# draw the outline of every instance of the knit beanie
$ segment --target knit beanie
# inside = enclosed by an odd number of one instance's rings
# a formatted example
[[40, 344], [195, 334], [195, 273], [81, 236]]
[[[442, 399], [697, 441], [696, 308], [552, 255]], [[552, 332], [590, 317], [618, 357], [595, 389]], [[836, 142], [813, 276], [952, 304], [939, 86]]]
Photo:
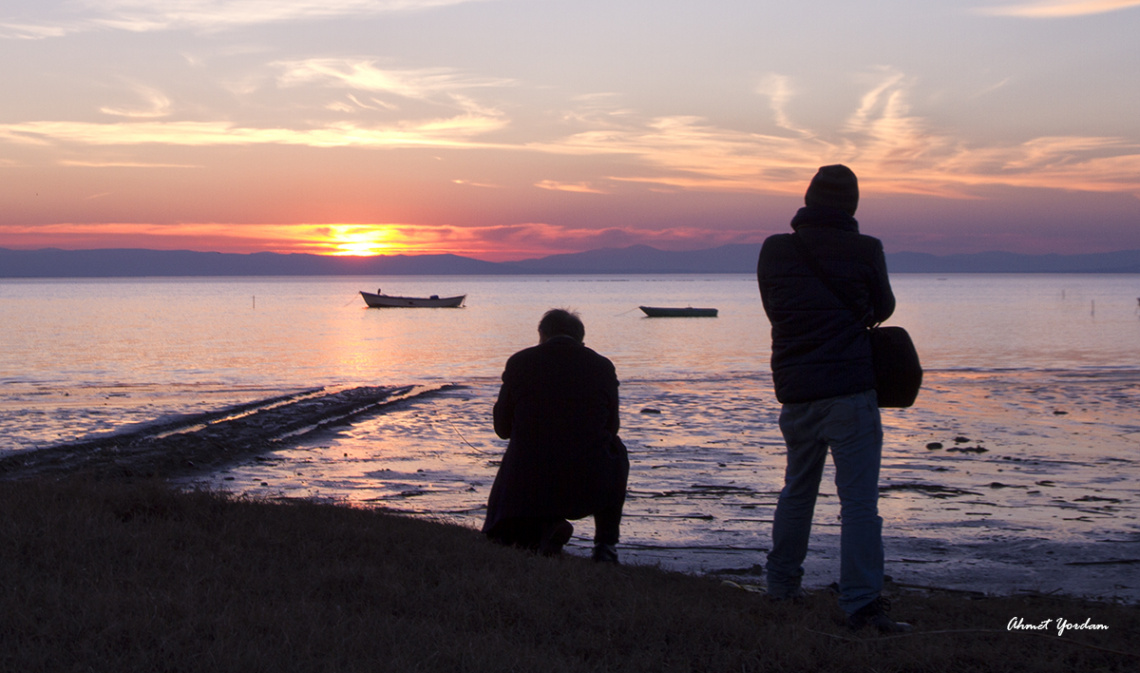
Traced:
[[852, 170], [841, 164], [820, 167], [813, 178], [805, 195], [805, 202], [807, 206], [829, 207], [841, 210], [853, 216], [857, 208], [859, 196], [857, 179]]

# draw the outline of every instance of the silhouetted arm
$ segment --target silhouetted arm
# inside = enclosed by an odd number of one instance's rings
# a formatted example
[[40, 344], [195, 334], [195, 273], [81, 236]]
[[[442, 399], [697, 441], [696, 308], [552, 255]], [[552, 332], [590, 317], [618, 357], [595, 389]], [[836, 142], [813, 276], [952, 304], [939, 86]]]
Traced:
[[613, 368], [612, 363], [608, 363], [606, 394], [609, 412], [607, 420], [607, 431], [613, 435], [617, 435], [620, 429], [620, 410], [619, 395], [618, 391], [619, 385], [615, 370]]
[[890, 284], [885, 259], [885, 255], [881, 243], [877, 247], [874, 261], [875, 281], [871, 288], [872, 313], [876, 322], [883, 322], [892, 315], [896, 305], [896, 301]]
[[516, 402], [514, 392], [515, 387], [512, 381], [510, 363], [502, 375], [503, 381], [498, 398], [493, 409], [493, 423], [496, 434], [503, 439], [509, 439], [511, 435], [514, 412]]

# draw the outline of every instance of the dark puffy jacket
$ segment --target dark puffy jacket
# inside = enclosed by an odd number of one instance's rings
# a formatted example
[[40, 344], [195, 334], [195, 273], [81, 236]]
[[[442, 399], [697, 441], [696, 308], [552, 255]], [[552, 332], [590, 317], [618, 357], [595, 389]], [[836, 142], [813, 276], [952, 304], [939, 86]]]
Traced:
[[758, 262], [757, 275], [764, 308], [772, 327], [771, 365], [777, 399], [782, 403], [806, 402], [874, 389], [869, 337], [865, 328], [844, 302], [837, 298], [815, 274], [795, 244], [793, 236], [799, 236], [836, 287], [854, 300], [876, 323], [885, 320], [894, 311], [895, 301], [889, 282], [882, 244], [878, 239], [858, 233], [857, 220], [843, 212], [832, 208], [802, 207], [791, 223], [795, 234], [776, 234], [765, 240]]
[[503, 383], [493, 411], [494, 429], [500, 437], [510, 440], [490, 492], [483, 532], [491, 534], [500, 522], [520, 517], [554, 517], [578, 520], [624, 500], [629, 467], [626, 449], [617, 435], [620, 426], [618, 391], [619, 383], [612, 362], [571, 338], [560, 335], [510, 356], [502, 377]]

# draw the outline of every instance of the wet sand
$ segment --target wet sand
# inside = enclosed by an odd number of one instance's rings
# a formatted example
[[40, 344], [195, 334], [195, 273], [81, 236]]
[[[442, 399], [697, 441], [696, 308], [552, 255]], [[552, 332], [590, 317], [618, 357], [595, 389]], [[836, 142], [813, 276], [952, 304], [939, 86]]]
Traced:
[[[899, 585], [1004, 595], [1028, 591], [1140, 602], [1140, 418], [1140, 372], [1005, 372], [929, 372], [917, 406], [909, 410], [884, 410], [885, 441], [881, 490], [888, 575]], [[776, 423], [778, 412], [767, 375], [744, 375], [715, 380], [623, 381], [623, 432], [632, 463], [621, 550], [624, 563], [654, 564], [687, 572], [718, 574], [744, 583], [759, 584], [783, 468], [782, 443]], [[180, 481], [269, 498], [311, 498], [391, 509], [478, 527], [504, 442], [494, 436], [489, 422], [498, 380], [477, 380], [314, 437], [310, 442], [213, 473]], [[817, 509], [805, 584], [819, 589], [837, 580], [838, 568], [838, 506], [829, 465]], [[594, 525], [579, 521], [568, 553], [587, 555]]]
[[299, 391], [198, 413], [176, 415], [116, 431], [32, 451], [13, 452], [0, 457], [0, 479], [56, 478], [79, 473], [98, 479], [141, 477], [169, 479], [188, 474], [209, 473], [249, 459], [305, 443], [309, 438], [352, 423], [363, 416], [381, 413], [391, 407], [448, 388], [439, 386], [363, 387], [335, 389], [319, 388]]

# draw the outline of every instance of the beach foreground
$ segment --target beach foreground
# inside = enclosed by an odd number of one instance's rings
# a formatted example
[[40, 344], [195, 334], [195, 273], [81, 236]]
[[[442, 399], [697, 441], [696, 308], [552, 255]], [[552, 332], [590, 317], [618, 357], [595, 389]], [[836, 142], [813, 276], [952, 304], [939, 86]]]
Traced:
[[35, 671], [506, 671], [760, 671], [872, 670], [881, 671], [1132, 671], [1140, 658], [1140, 613], [1133, 607], [1043, 596], [971, 599], [954, 593], [892, 590], [896, 616], [914, 623], [915, 634], [891, 637], [847, 629], [831, 595], [821, 590], [801, 604], [774, 604], [739, 585], [650, 567], [600, 566], [575, 556], [547, 559], [492, 545], [468, 528], [359, 508], [299, 501], [273, 503], [206, 492], [180, 492], [155, 481], [51, 481], [38, 479], [3, 484], [0, 495], [6, 516], [0, 522], [0, 621], [0, 669]]
[[[937, 587], [994, 596], [1043, 593], [1140, 603], [1140, 493], [1136, 447], [1140, 432], [1135, 413], [1140, 374], [1129, 372], [930, 372], [915, 408], [884, 411], [885, 440], [880, 502], [889, 575], [899, 584]], [[769, 378], [754, 375], [726, 378], [623, 382], [623, 433], [632, 464], [620, 547], [625, 562], [759, 584], [784, 467], [783, 444]], [[505, 443], [494, 435], [489, 423], [498, 381], [474, 381], [383, 411], [289, 449], [260, 456], [257, 460], [182, 481], [183, 486], [226, 490], [259, 498], [307, 498], [383, 508], [480, 528], [487, 498]], [[804, 582], [817, 590], [837, 581], [839, 548], [838, 504], [829, 460], [815, 520]], [[589, 555], [593, 523], [576, 521], [570, 553]]]
[[[938, 587], [988, 595], [1055, 594], [1134, 604], [1140, 601], [1140, 509], [1136, 449], [1140, 432], [1135, 412], [1140, 376], [1136, 370], [1058, 372], [930, 372], [916, 407], [883, 412], [886, 432], [880, 506], [885, 521], [887, 572], [899, 585]], [[478, 529], [505, 442], [495, 437], [489, 422], [498, 382], [489, 378], [436, 387], [367, 387], [308, 390], [260, 389], [164, 397], [149, 390], [120, 395], [74, 391], [13, 398], [26, 418], [50, 419], [79, 438], [48, 449], [15, 450], [0, 458], [0, 479], [89, 471], [131, 476], [162, 475], [184, 488], [228, 491], [261, 500], [308, 499], [395, 511]], [[784, 462], [770, 380], [760, 374], [742, 376], [623, 381], [623, 434], [633, 462], [620, 544], [623, 562], [759, 584]], [[820, 590], [838, 579], [838, 502], [826, 473], [806, 568], [806, 586]], [[578, 521], [569, 553], [588, 556], [593, 526]], [[36, 436], [25, 422], [0, 438]], [[115, 433], [91, 432], [115, 420]]]

